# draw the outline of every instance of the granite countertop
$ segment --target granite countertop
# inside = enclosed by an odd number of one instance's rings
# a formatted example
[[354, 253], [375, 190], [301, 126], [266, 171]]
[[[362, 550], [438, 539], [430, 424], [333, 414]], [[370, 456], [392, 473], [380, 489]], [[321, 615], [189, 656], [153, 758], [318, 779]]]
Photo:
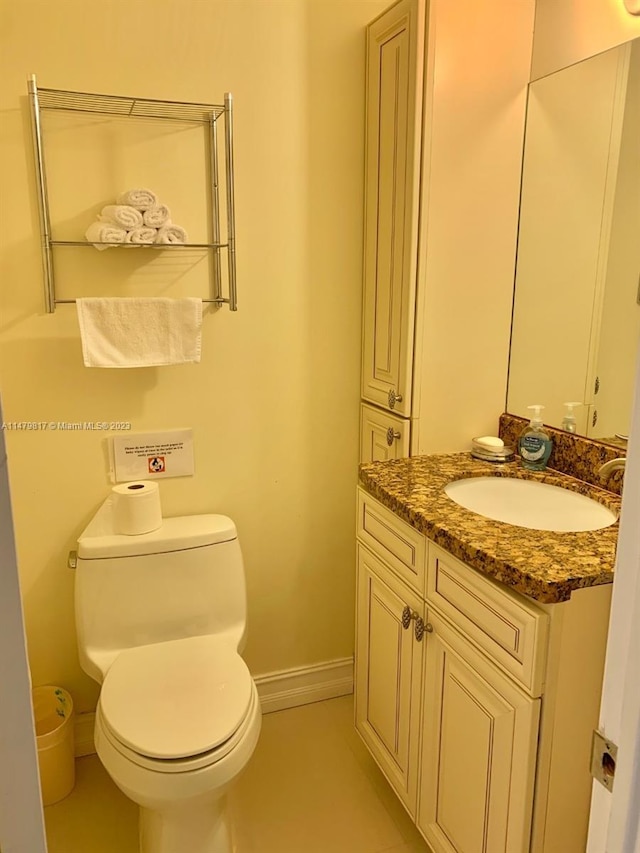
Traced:
[[423, 456], [361, 464], [359, 476], [363, 488], [393, 512], [465, 563], [540, 602], [551, 603], [568, 600], [575, 589], [612, 582], [619, 523], [596, 531], [578, 532], [553, 532], [528, 529], [488, 519], [458, 505], [444, 493], [444, 486], [451, 481], [468, 477], [503, 476], [531, 479], [570, 489], [595, 499], [619, 515], [621, 500], [617, 495], [551, 469], [541, 472], [525, 471], [519, 462], [497, 464], [475, 460], [468, 452], [455, 454]]

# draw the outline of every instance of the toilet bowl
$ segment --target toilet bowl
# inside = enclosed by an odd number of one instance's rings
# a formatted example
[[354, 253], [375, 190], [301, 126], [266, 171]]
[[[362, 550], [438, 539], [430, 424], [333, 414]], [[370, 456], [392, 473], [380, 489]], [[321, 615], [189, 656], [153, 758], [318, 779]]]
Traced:
[[226, 793], [247, 764], [255, 748], [261, 727], [260, 705], [254, 681], [240, 654], [246, 632], [246, 605], [242, 559], [233, 522], [223, 516], [200, 516], [166, 520], [160, 530], [138, 536], [119, 536], [110, 529], [110, 508], [108, 500], [79, 539], [76, 584], [76, 616], [82, 667], [102, 684], [96, 716], [95, 741], [98, 756], [118, 788], [140, 807], [140, 853], [233, 853], [233, 841], [226, 808]]

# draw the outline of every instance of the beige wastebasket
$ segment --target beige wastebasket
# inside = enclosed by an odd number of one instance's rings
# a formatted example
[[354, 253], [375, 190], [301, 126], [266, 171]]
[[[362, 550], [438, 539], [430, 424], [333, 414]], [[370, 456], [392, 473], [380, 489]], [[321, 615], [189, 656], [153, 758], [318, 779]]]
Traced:
[[61, 688], [52, 686], [35, 687], [32, 692], [39, 768], [43, 801], [45, 806], [60, 801], [70, 793], [74, 786], [75, 778], [74, 734], [73, 725], [73, 702], [68, 692]]

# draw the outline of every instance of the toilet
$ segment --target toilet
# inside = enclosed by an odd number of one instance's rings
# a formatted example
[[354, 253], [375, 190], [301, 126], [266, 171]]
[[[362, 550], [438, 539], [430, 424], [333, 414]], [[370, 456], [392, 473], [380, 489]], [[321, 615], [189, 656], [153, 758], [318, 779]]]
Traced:
[[218, 514], [166, 518], [159, 529], [142, 535], [124, 535], [114, 532], [111, 497], [102, 506], [78, 540], [75, 588], [75, 605], [81, 668], [101, 685], [95, 725], [95, 746], [100, 760], [118, 788], [140, 807], [140, 853], [233, 853], [233, 844], [226, 806], [226, 794], [251, 757], [260, 733], [261, 715], [256, 686], [241, 656], [246, 636], [246, 591], [242, 556], [233, 520]]

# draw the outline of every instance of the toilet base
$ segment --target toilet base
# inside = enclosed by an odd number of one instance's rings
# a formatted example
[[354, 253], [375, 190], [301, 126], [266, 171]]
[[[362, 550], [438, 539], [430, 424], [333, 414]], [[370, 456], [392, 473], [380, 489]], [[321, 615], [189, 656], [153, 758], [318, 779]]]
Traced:
[[140, 853], [234, 853], [226, 795], [246, 766], [257, 744], [261, 726], [261, 710], [256, 688], [254, 683], [252, 700], [247, 715], [239, 728], [227, 744], [228, 748], [218, 760], [210, 764], [189, 769], [190, 760], [168, 766], [154, 759], [139, 755], [120, 743], [103, 723], [100, 703], [96, 713], [95, 742], [99, 758], [118, 788], [139, 807]]
[[187, 805], [165, 811], [155, 811], [140, 807], [140, 853], [209, 853], [233, 853], [234, 849], [226, 796], [213, 800], [209, 799], [205, 806], [201, 803]]

